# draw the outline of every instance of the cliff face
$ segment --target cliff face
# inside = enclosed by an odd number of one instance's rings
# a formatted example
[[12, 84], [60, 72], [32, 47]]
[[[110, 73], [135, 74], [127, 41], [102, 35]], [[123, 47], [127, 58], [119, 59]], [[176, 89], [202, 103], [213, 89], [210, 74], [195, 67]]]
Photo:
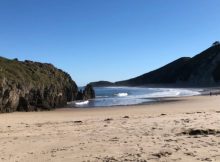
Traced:
[[219, 69], [220, 65], [220, 45], [216, 45], [209, 48], [201, 53], [190, 59], [190, 60], [181, 70], [179, 76], [177, 80], [177, 83], [187, 83], [193, 85], [205, 85], [210, 86], [215, 85], [219, 85], [220, 81], [220, 73]]
[[23, 62], [15, 60], [11, 60], [4, 58], [0, 57], [0, 112], [26, 111], [34, 111], [40, 109], [48, 110], [59, 107], [65, 106], [68, 101], [75, 100], [77, 95], [78, 89], [75, 83], [68, 74], [50, 64], [44, 64], [36, 62], [28, 61]]
[[123, 81], [118, 82], [114, 83], [117, 85], [136, 86], [137, 86], [153, 84], [156, 85], [166, 85], [171, 84], [169, 85], [190, 86], [213, 86], [220, 85], [220, 44], [213, 46], [204, 51], [197, 55], [192, 58], [184, 57], [177, 60], [169, 64], [154, 71], [145, 74], [135, 78]]
[[182, 68], [189, 62], [190, 58], [187, 57], [183, 57], [168, 64], [158, 69], [140, 76], [135, 78], [124, 81], [117, 82], [114, 84], [118, 85], [135, 86], [151, 84], [171, 84], [176, 82], [177, 78], [178, 78]]
[[[146, 86], [150, 85], [157, 86], [170, 86], [189, 87], [194, 86], [192, 87], [207, 86], [220, 86], [220, 43], [216, 44], [213, 44], [213, 46], [204, 51], [197, 55], [191, 58], [187, 57], [183, 57], [164, 66], [158, 69], [142, 75], [131, 79], [117, 82], [112, 84], [115, 86]], [[93, 85], [96, 86], [108, 86], [107, 82], [94, 82]]]

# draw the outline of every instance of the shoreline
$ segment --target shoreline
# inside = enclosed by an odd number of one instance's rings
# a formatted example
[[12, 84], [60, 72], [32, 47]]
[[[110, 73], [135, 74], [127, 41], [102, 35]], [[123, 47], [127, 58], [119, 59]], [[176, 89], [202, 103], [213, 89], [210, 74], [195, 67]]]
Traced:
[[[156, 100], [152, 101], [150, 101], [139, 104], [123, 105], [104, 106], [90, 107], [71, 107], [67, 105], [66, 107], [62, 108], [58, 108], [54, 110], [51, 111], [61, 110], [60, 109], [70, 110], [77, 109], [81, 110], [86, 109], [90, 110], [93, 109], [110, 109], [115, 108], [119, 109], [135, 107], [144, 106], [154, 105], [166, 103], [172, 102], [176, 102], [181, 101], [186, 99], [188, 97], [160, 97], [156, 98], [152, 98]], [[194, 96], [187, 96], [190, 97], [196, 97]], [[153, 99], [151, 98], [146, 98], [149, 99]]]
[[17, 112], [5, 114], [0, 114], [0, 161], [5, 162], [19, 161], [26, 162], [49, 161], [58, 162], [62, 161], [67, 162], [75, 161], [80, 162], [88, 161], [93, 162], [99, 162], [108, 161], [112, 162], [119, 161], [137, 161], [158, 162], [163, 161], [176, 162], [174, 161], [183, 162], [188, 161], [192, 162], [211, 161], [216, 162], [220, 161], [220, 122], [219, 118], [220, 110], [220, 96], [194, 96], [192, 97], [184, 97], [176, 102], [161, 102], [149, 105], [127, 106], [122, 106], [107, 108], [64, 108], [51, 111], [29, 112]]
[[[138, 106], [142, 106], [146, 105], [144, 106], [155, 104], [170, 102], [176, 102], [181, 100], [183, 100], [181, 99], [185, 97], [157, 97], [159, 98], [145, 98], [148, 99], [153, 99], [151, 100], [153, 101], [144, 102], [139, 104], [123, 105], [118, 105], [108, 106], [104, 106], [88, 107], [90, 106], [86, 107], [71, 107], [71, 103], [69, 106], [67, 103], [67, 106], [63, 108], [58, 108], [54, 110], [61, 109], [99, 109], [108, 108], [106, 109], [119, 107], [122, 108], [127, 107]], [[194, 97], [192, 96], [187, 96], [190, 97]], [[88, 101], [90, 101], [89, 99]], [[154, 99], [154, 102], [153, 100]]]
[[[220, 94], [220, 88], [218, 87], [194, 87], [196, 88], [190, 87], [172, 87], [166, 86], [168, 87], [156, 87], [159, 88], [179, 89], [192, 90], [197, 90], [198, 94], [194, 95], [171, 96], [169, 97], [163, 96], [165, 97], [150, 97], [140, 98], [138, 99], [142, 99], [151, 100], [149, 101], [143, 101], [142, 103], [123, 105], [114, 105], [96, 106], [92, 106], [89, 104], [83, 104], [83, 103], [80, 105], [74, 105], [75, 102], [77, 103], [78, 101], [73, 101], [66, 104], [68, 105], [64, 107], [69, 108], [100, 108], [107, 107], [105, 108], [120, 107], [126, 107], [143, 105], [147, 105], [156, 104], [159, 102], [169, 102], [174, 101], [172, 102], [178, 101], [182, 99], [187, 97], [202, 96], [208, 96], [212, 95], [212, 96]], [[121, 88], [154, 88], [152, 87], [140, 86], [135, 87], [119, 86]], [[90, 99], [92, 100], [87, 100], [87, 102], [94, 102], [97, 100], [95, 99]], [[116, 88], [114, 87], [108, 87], [111, 88]], [[100, 87], [94, 87], [96, 88], [100, 88]], [[102, 87], [101, 88], [105, 88], [106, 87]], [[83, 100], [82, 102], [84, 102]]]
[[[213, 98], [218, 97], [220, 98], [220, 96], [216, 95], [211, 96], [208, 94], [202, 94], [200, 95], [194, 96], [176, 97], [167, 97], [159, 98], [160, 101], [154, 101], [141, 104], [133, 105], [127, 105], [115, 106], [97, 107], [81, 107], [83, 108], [75, 107], [66, 107], [53, 110], [50, 112], [63, 111], [69, 111], [78, 112], [83, 111], [81, 112], [98, 111], [115, 111], [126, 110], [130, 111], [138, 109], [141, 110], [147, 109], [150, 110], [155, 109], [155, 111], [157, 111], [156, 108], [165, 107], [165, 109], [163, 110], [167, 111], [168, 110], [167, 106], [171, 106], [169, 107], [172, 108], [177, 104], [179, 110], [180, 108], [181, 112], [185, 110], [187, 111], [189, 111], [185, 109], [181, 110], [182, 107], [187, 106], [185, 107], [190, 107], [193, 103], [198, 104], [198, 101], [202, 101], [204, 98], [209, 100], [209, 98]], [[202, 106], [202, 102], [199, 104], [200, 108], [196, 108], [193, 110], [198, 110], [202, 107], [208, 106], [206, 105]], [[183, 106], [179, 106], [182, 104], [184, 104]]]

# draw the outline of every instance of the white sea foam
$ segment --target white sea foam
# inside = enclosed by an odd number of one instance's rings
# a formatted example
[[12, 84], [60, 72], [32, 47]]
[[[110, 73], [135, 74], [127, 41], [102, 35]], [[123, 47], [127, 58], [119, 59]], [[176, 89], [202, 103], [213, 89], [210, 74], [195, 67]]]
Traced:
[[114, 86], [116, 87], [113, 86], [111, 87], [103, 87], [101, 88], [110, 89], [120, 89], [129, 88], [133, 88], [133, 87], [119, 86]]
[[144, 98], [151, 98], [166, 97], [176, 97], [187, 96], [191, 96], [200, 95], [200, 93], [197, 89], [197, 91], [188, 89], [180, 89], [164, 88], [159, 88], [154, 90], [158, 91], [156, 92], [150, 93], [145, 95], [141, 95], [135, 96], [139, 98], [139, 97]]
[[117, 93], [119, 94], [114, 94], [119, 97], [124, 97], [128, 96], [128, 93]]
[[96, 98], [108, 98], [110, 96], [96, 96]]
[[85, 105], [89, 104], [89, 103], [88, 99], [87, 101], [83, 101], [75, 102], [75, 105]]

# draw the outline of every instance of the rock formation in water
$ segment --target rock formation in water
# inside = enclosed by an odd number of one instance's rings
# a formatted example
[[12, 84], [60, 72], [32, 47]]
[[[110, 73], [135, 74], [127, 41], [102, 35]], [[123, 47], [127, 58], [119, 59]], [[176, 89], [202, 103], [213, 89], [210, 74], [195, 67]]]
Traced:
[[80, 101], [85, 100], [94, 99], [95, 97], [95, 90], [94, 90], [92, 85], [91, 84], [87, 84], [89, 85], [86, 85], [85, 89], [83, 91], [82, 89], [78, 92], [76, 100], [82, 100]]
[[85, 100], [94, 99], [95, 97], [95, 92], [91, 84], [88, 84], [85, 88], [83, 92], [83, 100]]
[[83, 100], [83, 91], [82, 90], [78, 91], [78, 93], [76, 99], [77, 100]]
[[55, 108], [66, 106], [67, 102], [75, 100], [77, 96], [78, 90], [76, 83], [74, 82], [68, 74], [50, 64], [45, 64], [37, 62], [27, 61], [22, 62], [17, 60], [18, 59], [11, 60], [1, 57], [0, 58], [0, 112], [26, 111], [35, 111], [39, 109], [48, 110]]

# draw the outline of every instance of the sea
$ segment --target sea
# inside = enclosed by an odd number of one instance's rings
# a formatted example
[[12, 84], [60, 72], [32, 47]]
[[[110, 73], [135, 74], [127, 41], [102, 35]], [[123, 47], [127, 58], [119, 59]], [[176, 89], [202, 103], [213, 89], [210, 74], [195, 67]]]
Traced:
[[156, 88], [136, 87], [97, 87], [96, 89], [95, 87], [96, 98], [91, 100], [83, 101], [70, 102], [67, 107], [86, 108], [104, 107], [123, 106], [133, 105], [148, 104], [153, 102], [157, 102], [162, 100], [160, 99], [171, 97], [176, 97], [193, 96], [200, 95], [202, 91], [202, 89], [197, 89], [175, 88]]

